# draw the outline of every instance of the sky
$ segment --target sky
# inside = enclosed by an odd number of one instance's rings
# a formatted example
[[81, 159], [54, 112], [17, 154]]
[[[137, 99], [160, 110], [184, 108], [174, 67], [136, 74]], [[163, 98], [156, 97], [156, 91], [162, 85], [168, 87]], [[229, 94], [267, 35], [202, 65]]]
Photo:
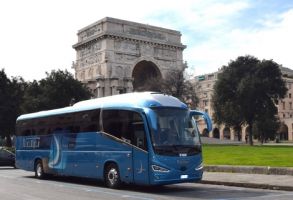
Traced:
[[59, 69], [74, 72], [71, 67], [76, 58], [75, 50], [71, 46], [77, 42], [77, 31], [105, 17], [112, 17], [181, 31], [182, 36], [182, 43], [187, 46], [183, 53], [183, 59], [187, 62], [189, 74], [194, 75], [199, 75], [214, 72], [239, 56], [251, 55], [261, 59], [271, 59], [285, 67], [293, 69], [293, 0], [176, 0], [148, 0], [144, 1], [130, 0], [13, 0], [6, 1], [2, 0], [0, 4], [0, 69], [4, 68], [8, 76], [20, 76], [29, 81], [42, 79], [46, 77], [45, 72]]

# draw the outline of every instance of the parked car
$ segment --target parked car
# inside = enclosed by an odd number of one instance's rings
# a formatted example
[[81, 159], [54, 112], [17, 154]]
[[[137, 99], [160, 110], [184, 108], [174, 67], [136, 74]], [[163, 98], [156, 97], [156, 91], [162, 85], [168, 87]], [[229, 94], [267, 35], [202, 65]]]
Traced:
[[15, 167], [15, 154], [12, 152], [1, 147], [0, 148], [0, 166], [11, 166]]

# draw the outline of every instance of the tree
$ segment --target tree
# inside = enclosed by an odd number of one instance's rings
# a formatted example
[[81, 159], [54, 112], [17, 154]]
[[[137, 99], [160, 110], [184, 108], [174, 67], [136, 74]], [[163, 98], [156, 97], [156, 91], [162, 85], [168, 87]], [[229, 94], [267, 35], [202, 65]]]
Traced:
[[164, 79], [163, 79], [159, 77], [155, 77], [145, 81], [144, 85], [140, 88], [139, 87], [139, 91], [152, 91], [161, 92], [176, 97], [187, 104], [191, 107], [195, 108], [198, 103], [198, 99], [196, 95], [194, 86], [184, 77], [188, 76], [184, 74], [184, 71], [180, 70], [175, 70], [173, 71], [169, 71], [166, 75]]
[[24, 96], [24, 102], [22, 106], [23, 112], [24, 113], [34, 112], [42, 110], [46, 110], [69, 106], [73, 100], [78, 101], [82, 100], [89, 99], [92, 95], [88, 89], [80, 82], [74, 79], [73, 75], [66, 70], [64, 71], [59, 70], [54, 72], [54, 70], [50, 73], [46, 73], [47, 77], [38, 81], [40, 82], [35, 81], [27, 83]]
[[275, 115], [263, 113], [263, 115], [258, 117], [255, 121], [253, 125], [253, 132], [260, 142], [263, 143], [270, 139], [270, 140], [274, 140], [276, 137], [277, 132], [280, 126], [280, 123], [278, 119]]
[[235, 127], [246, 124], [249, 128], [249, 144], [253, 146], [252, 133], [253, 124], [257, 121], [262, 124], [265, 120], [270, 119], [272, 120], [277, 113], [274, 103], [278, 98], [283, 98], [287, 91], [285, 84], [280, 71], [280, 65], [271, 60], [263, 60], [261, 61], [254, 57], [250, 56], [242, 56], [231, 62], [227, 66], [223, 66], [222, 70], [215, 85], [213, 98], [214, 118], [216, 123], [223, 123]]
[[80, 82], [74, 79], [72, 74], [67, 71], [63, 71], [59, 70], [48, 73], [46, 78], [39, 81], [35, 81], [27, 83], [21, 77], [16, 77], [8, 78], [3, 68], [0, 72], [0, 135], [2, 138], [6, 138], [7, 146], [11, 146], [11, 140], [10, 135], [15, 134], [15, 122], [18, 116], [23, 113], [36, 112], [36, 111], [45, 110], [68, 106], [74, 100], [78, 101], [91, 98], [91, 92]]
[[7, 76], [4, 70], [3, 68], [0, 72], [0, 127], [0, 134], [2, 138], [6, 138], [7, 147], [12, 145], [10, 136], [15, 133], [15, 123], [16, 119], [20, 113], [20, 105], [22, 101], [23, 91], [23, 87], [24, 83], [22, 79], [17, 77], [14, 77], [10, 79]]
[[230, 127], [236, 132], [238, 137], [238, 141], [242, 140], [241, 139], [241, 135], [240, 133], [241, 131], [241, 127], [243, 124], [243, 122], [240, 115], [239, 116], [240, 109], [239, 105], [236, 105], [232, 102], [225, 102], [222, 95], [224, 91], [225, 90], [221, 90], [225, 88], [218, 86], [219, 87], [216, 91], [215, 89], [212, 100], [213, 108], [215, 112], [214, 111], [213, 117], [214, 121], [218, 124], [224, 124], [229, 127]]
[[36, 112], [42, 110], [43, 110], [43, 106], [41, 102], [41, 97], [43, 92], [38, 82], [39, 81], [34, 80], [33, 82], [29, 82], [25, 83], [25, 90], [23, 98], [23, 102], [21, 106], [21, 109], [23, 113], [27, 113]]

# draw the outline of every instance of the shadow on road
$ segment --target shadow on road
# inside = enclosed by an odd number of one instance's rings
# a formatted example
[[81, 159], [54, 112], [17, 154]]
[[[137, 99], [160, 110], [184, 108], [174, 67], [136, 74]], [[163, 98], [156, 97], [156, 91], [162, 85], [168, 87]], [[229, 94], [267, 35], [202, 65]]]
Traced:
[[209, 185], [203, 185], [199, 183], [192, 183], [190, 184], [180, 184], [161, 186], [144, 187], [140, 186], [130, 186], [128, 185], [123, 189], [139, 192], [149, 193], [159, 195], [166, 196], [182, 198], [195, 199], [193, 198], [208, 199], [233, 199], [241, 197], [241, 198], [260, 197], [265, 196], [270, 192], [267, 190], [261, 191], [251, 190], [243, 188], [227, 188], [223, 186]]
[[0, 169], [1, 170], [12, 170], [16, 169], [16, 168], [8, 166], [3, 166], [5, 167], [1, 166]]
[[[205, 199], [220, 199], [251, 198], [264, 197], [273, 193], [273, 191], [265, 190], [256, 190], [243, 188], [231, 187], [227, 187], [215, 185], [205, 185], [198, 183], [182, 184], [178, 184], [162, 186], [146, 186], [128, 185], [124, 185], [118, 190], [113, 190], [106, 188], [103, 182], [92, 179], [72, 177], [50, 176], [45, 180], [48, 181], [73, 184], [77, 186], [92, 186], [97, 188], [97, 190], [109, 190], [114, 192], [118, 192], [122, 194], [128, 194], [129, 192], [142, 193], [147, 196], [151, 199], [160, 196], [165, 197], [163, 198], [170, 197], [172, 200], [174, 197], [192, 199], [196, 198]], [[35, 176], [26, 176], [24, 178], [35, 179]]]

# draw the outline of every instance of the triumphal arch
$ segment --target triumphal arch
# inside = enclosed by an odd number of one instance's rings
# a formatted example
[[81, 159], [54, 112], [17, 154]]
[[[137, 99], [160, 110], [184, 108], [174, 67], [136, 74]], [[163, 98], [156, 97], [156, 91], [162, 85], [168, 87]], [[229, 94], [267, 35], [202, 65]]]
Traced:
[[106, 17], [78, 31], [78, 42], [72, 46], [76, 51], [76, 61], [72, 63], [75, 70], [75, 77], [79, 80], [87, 85], [97, 97], [107, 96], [122, 93], [131, 92], [136, 90], [143, 85], [146, 80], [153, 77], [164, 78], [169, 70], [182, 70], [187, 66], [183, 61], [182, 53], [186, 46], [181, 43], [181, 34], [177, 31], [149, 25]]

